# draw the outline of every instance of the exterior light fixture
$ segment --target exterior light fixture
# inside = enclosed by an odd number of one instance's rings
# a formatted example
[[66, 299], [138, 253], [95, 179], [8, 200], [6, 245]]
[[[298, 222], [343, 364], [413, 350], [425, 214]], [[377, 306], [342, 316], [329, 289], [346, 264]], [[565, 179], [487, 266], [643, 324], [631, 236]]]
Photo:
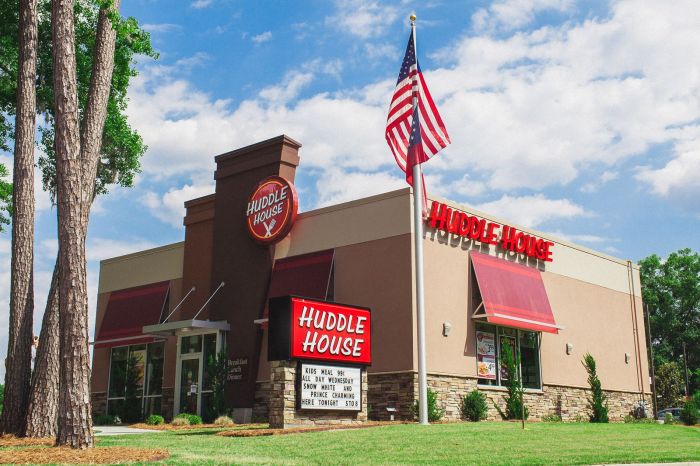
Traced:
[[567, 355], [571, 355], [573, 351], [573, 344], [569, 343], [567, 343], [566, 346], [566, 353]]
[[446, 322], [443, 323], [443, 336], [447, 337], [450, 333], [452, 328], [452, 324], [451, 323], [446, 321]]
[[625, 355], [625, 363], [628, 364], [629, 364], [631, 357], [631, 355], [630, 354], [626, 352]]

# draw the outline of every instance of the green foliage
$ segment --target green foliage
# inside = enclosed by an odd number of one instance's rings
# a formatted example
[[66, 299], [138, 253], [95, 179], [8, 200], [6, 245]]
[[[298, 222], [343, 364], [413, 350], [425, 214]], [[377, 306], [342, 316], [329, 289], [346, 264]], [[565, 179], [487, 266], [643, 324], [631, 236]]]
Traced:
[[474, 422], [486, 419], [488, 414], [488, 406], [486, 400], [486, 396], [481, 392], [475, 389], [465, 396], [462, 401], [462, 415], [467, 419]]
[[589, 423], [590, 421], [588, 417], [582, 414], [577, 414], [571, 421], [571, 422], [576, 423]]
[[140, 421], [142, 417], [141, 404], [141, 398], [138, 393], [138, 384], [140, 376], [139, 370], [137, 366], [139, 362], [136, 357], [132, 356], [127, 360], [127, 367], [125, 377], [125, 399], [122, 407], [121, 418], [126, 422], [132, 423]]
[[225, 388], [228, 376], [230, 372], [230, 365], [226, 351], [222, 349], [218, 355], [210, 355], [208, 359], [206, 368], [209, 382], [209, 387], [212, 391], [211, 397], [211, 401], [207, 409], [206, 415], [208, 420], [214, 419], [218, 416], [226, 414], [225, 397]]
[[562, 422], [562, 418], [559, 415], [555, 414], [548, 414], [544, 416], [543, 415], [542, 420], [544, 422]]
[[500, 358], [501, 366], [507, 371], [507, 380], [504, 380], [507, 390], [507, 394], [504, 398], [506, 403], [506, 408], [504, 412], [499, 406], [493, 403], [502, 418], [507, 420], [518, 419], [523, 419], [523, 413], [525, 421], [528, 418], [529, 412], [528, 408], [523, 406], [524, 390], [521, 386], [519, 370], [520, 364], [520, 354], [514, 355], [514, 351], [512, 346], [508, 340], [504, 339], [501, 345], [501, 351]]
[[2, 413], [4, 404], [4, 385], [2, 384], [0, 384], [0, 414]]
[[202, 424], [202, 420], [201, 417], [195, 414], [184, 413], [180, 413], [174, 418], [177, 419], [186, 419], [189, 423], [189, 425], [197, 425]]
[[657, 424], [657, 423], [656, 419], [647, 417], [639, 418], [629, 414], [624, 417], [624, 423], [646, 424]]
[[671, 413], [667, 412], [664, 417], [664, 425], [671, 425], [676, 423], [676, 419], [675, 418]]
[[662, 363], [655, 372], [656, 381], [657, 401], [659, 409], [671, 408], [679, 406], [685, 390], [685, 383], [683, 374], [678, 363], [674, 361]]
[[685, 402], [680, 414], [680, 420], [686, 425], [691, 426], [697, 424], [700, 417], [700, 410], [698, 406], [692, 398]]
[[[112, 14], [110, 18], [117, 33], [114, 70], [108, 104], [108, 114], [105, 124], [96, 187], [96, 194], [106, 193], [108, 185], [115, 183], [127, 187], [133, 185], [133, 176], [140, 171], [140, 157], [145, 153], [146, 147], [138, 133], [129, 126], [126, 115], [128, 85], [132, 77], [137, 76], [135, 56], [158, 57], [151, 46], [149, 34], [141, 29], [134, 18], [123, 18], [117, 14]], [[37, 89], [37, 113], [40, 117], [40, 145], [44, 154], [39, 157], [38, 164], [42, 171], [42, 179], [45, 189], [55, 196], [55, 163], [53, 147], [54, 130], [53, 125], [53, 73], [51, 43], [51, 0], [39, 0], [38, 11]], [[9, 150], [8, 140], [13, 136], [13, 120], [16, 109], [16, 83], [17, 79], [19, 6], [17, 0], [6, 0], [0, 3], [0, 14], [4, 20], [0, 29], [0, 150]], [[79, 106], [81, 119], [85, 113], [92, 70], [92, 59], [101, 0], [76, 0], [75, 6], [76, 62]]]
[[595, 423], [609, 423], [607, 397], [603, 392], [601, 383], [597, 375], [595, 358], [589, 353], [586, 353], [582, 362], [588, 374], [588, 382], [591, 389], [591, 396], [588, 401], [592, 413], [590, 417], [590, 422]]
[[113, 425], [117, 424], [116, 421], [116, 416], [114, 416], [106, 414], [100, 414], [93, 416], [93, 424], [98, 426]]
[[693, 376], [691, 380], [691, 392], [700, 388], [700, 254], [687, 249], [682, 249], [669, 255], [665, 261], [655, 254], [639, 261], [643, 298], [649, 309], [650, 330], [654, 355], [654, 364], [657, 369], [666, 362], [675, 361], [682, 365], [683, 351], [683, 343], [686, 344], [689, 374]]
[[[436, 422], [441, 420], [445, 414], [445, 410], [439, 406], [437, 393], [432, 390], [433, 389], [428, 388], [427, 393], [427, 398], [428, 418], [429, 422]], [[420, 406], [418, 400], [416, 400], [413, 407], [413, 412], [416, 419], [419, 419]]]
[[152, 414], [146, 418], [145, 423], [148, 425], [160, 425], [164, 424], [165, 421], [163, 417], [164, 416]]
[[4, 231], [7, 225], [9, 225], [12, 212], [12, 184], [4, 180], [8, 175], [8, 171], [4, 165], [0, 164], [0, 232]]

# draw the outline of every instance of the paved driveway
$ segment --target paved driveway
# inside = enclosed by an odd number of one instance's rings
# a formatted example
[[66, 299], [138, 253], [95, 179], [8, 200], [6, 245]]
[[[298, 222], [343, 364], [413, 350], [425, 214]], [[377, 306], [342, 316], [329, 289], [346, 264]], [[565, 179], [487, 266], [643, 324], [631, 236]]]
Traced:
[[124, 435], [131, 434], [158, 433], [165, 431], [160, 430], [153, 430], [132, 428], [127, 426], [95, 426], [94, 428], [96, 432], [95, 435], [100, 436]]

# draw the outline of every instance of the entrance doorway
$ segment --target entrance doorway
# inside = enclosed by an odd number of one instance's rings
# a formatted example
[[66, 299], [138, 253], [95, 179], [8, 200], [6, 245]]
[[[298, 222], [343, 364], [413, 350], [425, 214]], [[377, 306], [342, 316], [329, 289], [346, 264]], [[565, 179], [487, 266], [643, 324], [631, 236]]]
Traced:
[[196, 414], [200, 416], [206, 421], [211, 421], [208, 417], [212, 391], [208, 379], [207, 364], [211, 357], [216, 357], [220, 351], [225, 340], [221, 331], [182, 334], [178, 336], [177, 350], [178, 358], [176, 369], [176, 378], [174, 416], [180, 413]]

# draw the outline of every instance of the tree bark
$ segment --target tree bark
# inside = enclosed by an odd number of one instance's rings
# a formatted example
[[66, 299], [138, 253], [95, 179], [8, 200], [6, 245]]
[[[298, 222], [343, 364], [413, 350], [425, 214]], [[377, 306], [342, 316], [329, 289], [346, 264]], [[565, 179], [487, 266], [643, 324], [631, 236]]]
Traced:
[[94, 446], [89, 389], [90, 375], [88, 337], [88, 313], [85, 245], [85, 237], [82, 219], [84, 206], [82, 202], [83, 184], [80, 154], [80, 136], [76, 73], [75, 36], [72, 0], [53, 0], [52, 5], [52, 36], [54, 79], [55, 139], [57, 179], [57, 197], [60, 281], [59, 286], [60, 383], [58, 424], [56, 444], [79, 448], [85, 448]]
[[19, 72], [18, 76], [13, 183], [13, 207], [10, 311], [8, 347], [6, 362], [4, 409], [0, 418], [0, 430], [5, 433], [23, 434], [24, 430], [31, 374], [31, 348], [33, 333], [33, 260], [35, 207], [34, 202], [34, 159], [36, 99], [37, 28], [37, 0], [20, 0]]
[[[83, 220], [86, 231], [88, 224], [90, 209], [95, 196], [95, 185], [100, 157], [99, 156], [101, 148], [114, 67], [114, 59], [116, 43], [116, 32], [113, 28], [109, 16], [109, 11], [105, 8], [100, 9], [92, 67], [92, 72], [85, 117], [83, 123], [81, 143], [83, 166], [83, 177], [85, 181], [82, 202], [86, 207], [83, 211]], [[115, 13], [119, 8], [120, 0], [114, 0], [111, 8]]]
[[58, 294], [59, 272], [59, 263], [57, 258], [54, 270], [43, 319], [32, 379], [27, 413], [26, 430], [26, 437], [37, 438], [56, 437], [57, 424], [59, 389], [59, 298]]

